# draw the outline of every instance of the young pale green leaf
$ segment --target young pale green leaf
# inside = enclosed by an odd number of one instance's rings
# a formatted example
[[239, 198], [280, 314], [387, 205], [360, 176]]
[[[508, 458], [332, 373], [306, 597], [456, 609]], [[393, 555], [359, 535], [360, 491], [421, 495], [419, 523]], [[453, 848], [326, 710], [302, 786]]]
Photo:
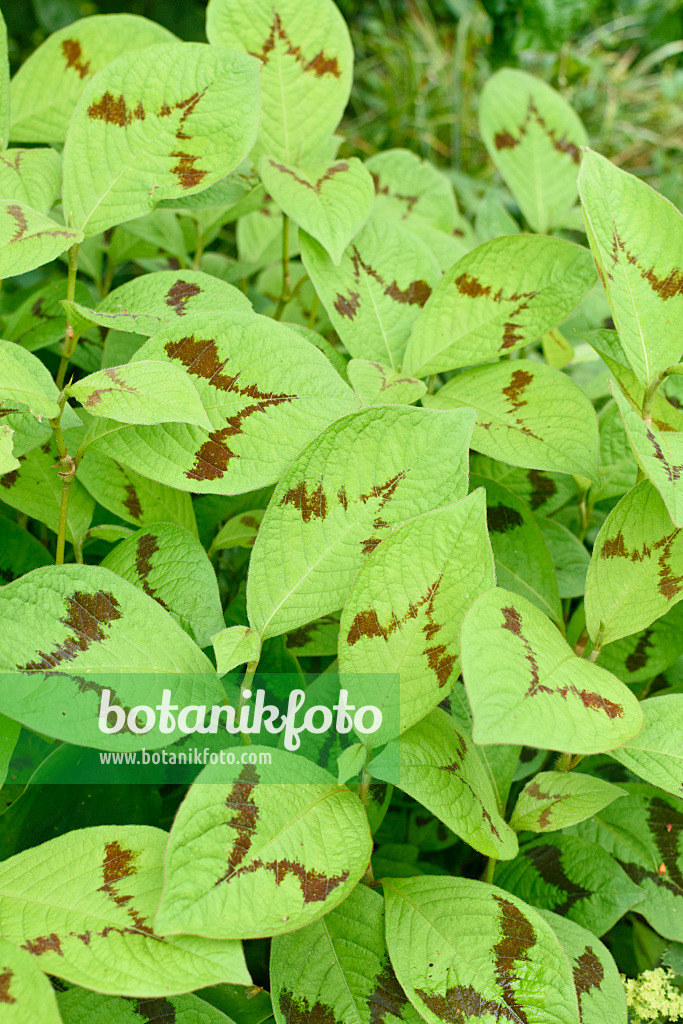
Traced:
[[588, 632], [594, 643], [599, 638], [603, 644], [628, 636], [649, 626], [683, 597], [683, 538], [679, 529], [675, 527], [660, 495], [646, 479], [626, 494], [608, 516], [595, 542], [586, 580], [585, 612]]
[[123, 366], [111, 367], [94, 373], [67, 387], [68, 395], [76, 399], [93, 416], [103, 417], [128, 424], [188, 423], [210, 430], [211, 424], [190, 376], [184, 368], [168, 361], [140, 360]]
[[627, 1006], [625, 989], [616, 964], [608, 950], [593, 933], [566, 917], [539, 908], [537, 912], [553, 929], [570, 961], [579, 1005], [579, 1017], [581, 1024], [627, 1024]]
[[62, 1024], [54, 989], [49, 980], [40, 970], [30, 953], [0, 938], [0, 1003], [2, 1007], [3, 1024], [31, 1024], [35, 1021], [39, 1021], [43, 1024]]
[[643, 894], [605, 849], [597, 844], [571, 835], [557, 834], [540, 837], [523, 846], [518, 857], [513, 861], [501, 864], [495, 875], [499, 884], [522, 899], [533, 900], [534, 904], [569, 918], [600, 936], [615, 924], [629, 909], [642, 902]]
[[302, 257], [305, 267], [339, 337], [354, 358], [377, 361], [398, 370], [412, 327], [441, 275], [439, 266], [427, 245], [406, 228], [386, 215], [373, 215], [342, 256], [341, 264], [337, 267], [321, 245], [309, 236], [301, 237]]
[[[249, 753], [258, 759], [255, 764], [210, 765], [200, 773], [177, 812], [166, 851], [165, 886], [155, 923], [161, 934], [187, 933], [225, 939], [279, 935], [311, 923], [330, 911], [347, 897], [367, 869], [373, 845], [363, 806], [354, 793], [339, 786], [329, 772], [290, 752], [252, 746]], [[258, 761], [259, 752], [268, 751], [268, 764]]]
[[683, 801], [644, 784], [629, 784], [622, 786], [628, 793], [628, 800], [617, 801], [592, 818], [573, 827], [572, 832], [601, 846], [617, 860], [631, 880], [639, 885], [644, 897], [637, 907], [637, 912], [663, 937], [683, 943]]
[[369, 173], [356, 157], [326, 165], [284, 163], [271, 156], [263, 156], [259, 163], [259, 173], [268, 193], [287, 216], [322, 245], [337, 267], [340, 263], [345, 249], [367, 221], [373, 207], [374, 193], [373, 181]]
[[541, 233], [562, 226], [568, 210], [577, 200], [577, 179], [581, 157], [579, 149], [588, 143], [586, 132], [579, 118], [563, 97], [543, 81], [518, 69], [503, 68], [487, 80], [481, 95], [479, 110], [480, 132], [489, 154], [518, 203], [525, 218], [533, 231]]
[[[19, 457], [20, 468], [9, 472], [0, 479], [0, 494], [4, 502], [28, 516], [41, 522], [54, 532], [58, 532], [62, 494], [62, 481], [59, 475], [59, 458], [54, 440], [49, 438], [41, 447]], [[66, 526], [66, 539], [79, 546], [92, 520], [95, 508], [94, 501], [79, 481], [75, 478], [71, 484]]]
[[584, 156], [579, 177], [579, 186], [586, 222], [589, 241], [603, 282], [621, 344], [633, 371], [642, 384], [650, 385], [665, 368], [679, 361], [683, 348], [683, 276], [679, 266], [683, 237], [683, 217], [671, 203], [641, 180], [618, 168], [604, 157], [588, 149]]
[[138, 587], [170, 613], [201, 649], [209, 646], [211, 637], [225, 627], [216, 575], [200, 542], [188, 531], [174, 524], [161, 523], [136, 533], [116, 546], [100, 564]]
[[467, 488], [467, 453], [474, 415], [469, 409], [445, 412], [398, 406], [370, 408], [333, 423], [300, 453], [280, 480], [264, 518], [253, 549], [247, 586], [249, 621], [265, 638], [286, 632], [342, 607], [361, 566], [380, 541], [403, 521], [463, 497]]
[[592, 404], [576, 384], [564, 374], [541, 363], [523, 359], [474, 369], [455, 376], [433, 395], [425, 396], [423, 406], [441, 408], [468, 406], [477, 408], [477, 422], [473, 431], [472, 447], [483, 454], [517, 466], [568, 473], [578, 473], [599, 482], [598, 456], [599, 446], [598, 422]]
[[[177, 729], [165, 735], [156, 724], [151, 731], [138, 733], [126, 728], [120, 733], [105, 734], [98, 726], [102, 690], [110, 689], [109, 705], [123, 708], [127, 716], [132, 706], [158, 706], [164, 688], [170, 688], [177, 705], [223, 703], [224, 693], [211, 664], [172, 617], [151, 598], [107, 568], [88, 565], [67, 565], [37, 569], [0, 590], [0, 613], [6, 625], [0, 640], [0, 670], [4, 676], [0, 696], [0, 712], [39, 732], [68, 742], [100, 749], [129, 750], [165, 746], [183, 734]], [[145, 729], [147, 716], [140, 715], [137, 725]]]
[[147, 998], [172, 995], [223, 982], [250, 984], [241, 944], [212, 941], [190, 935], [166, 938], [151, 926], [163, 885], [163, 855], [167, 834], [153, 827], [130, 825], [93, 827], [67, 833], [7, 859], [0, 866], [0, 929], [5, 938], [30, 953], [42, 971], [101, 993]]
[[10, 342], [0, 341], [0, 359], [2, 363], [2, 378], [0, 382], [0, 400], [12, 404], [16, 403], [27, 406], [32, 413], [38, 417], [57, 418], [61, 412], [58, 402], [59, 392], [49, 371], [39, 359], [20, 345]]
[[406, 348], [403, 368], [409, 375], [422, 376], [491, 360], [526, 345], [561, 323], [595, 285], [595, 269], [589, 251], [563, 239], [529, 235], [513, 235], [497, 238], [483, 244], [464, 256], [446, 273], [426, 304], [423, 312], [415, 324]]
[[469, 734], [459, 728], [448, 713], [438, 708], [387, 746], [368, 766], [367, 771], [374, 777], [394, 784], [441, 820], [449, 829], [482, 854], [502, 860], [514, 858], [518, 849], [516, 837], [499, 812], [490, 779]]
[[143, 359], [162, 360], [187, 368], [213, 428], [208, 432], [196, 426], [169, 423], [155, 426], [126, 426], [101, 419], [95, 449], [151, 478], [175, 488], [198, 493], [236, 494], [272, 484], [301, 449], [332, 421], [358, 407], [358, 401], [322, 353], [284, 326], [251, 313], [190, 314], [177, 325], [168, 324], [136, 352], [132, 365]]
[[620, 748], [609, 752], [611, 756], [647, 782], [680, 798], [683, 793], [683, 694], [664, 694], [642, 702], [641, 706], [645, 715], [643, 728], [639, 735]]
[[400, 372], [379, 363], [361, 359], [351, 359], [347, 368], [349, 382], [366, 406], [379, 405], [402, 404], [408, 405], [413, 404], [425, 394], [427, 389], [426, 384], [420, 380], [403, 376]]
[[419, 1024], [420, 1018], [399, 985], [390, 963], [385, 944], [384, 902], [377, 892], [360, 884], [344, 903], [320, 920], [302, 929], [274, 939], [271, 949], [270, 974], [274, 1012], [277, 1024], [289, 1024], [297, 1020], [323, 1020], [328, 1024]]
[[0, 155], [0, 195], [7, 199], [16, 200], [42, 214], [47, 214], [60, 194], [62, 177], [60, 156], [54, 149], [10, 149]]
[[[470, 478], [470, 488], [482, 486], [486, 488], [487, 522], [489, 535], [494, 555], [496, 576], [498, 584], [528, 599], [559, 624], [562, 620], [562, 609], [552, 560], [536, 518], [530, 513], [528, 504], [505, 486], [488, 476], [473, 472]], [[538, 473], [539, 486], [545, 485], [545, 479]], [[481, 466], [482, 472], [487, 467]]]
[[346, 22], [332, 0], [279, 0], [276, 10], [270, 0], [254, 0], [246, 6], [239, 0], [210, 0], [207, 9], [207, 36], [211, 44], [241, 49], [261, 59], [262, 108], [260, 133], [253, 154], [255, 159], [265, 153], [287, 163], [301, 163], [309, 159], [319, 159], [320, 151], [339, 124], [349, 97], [353, 73], [353, 50]]
[[198, 43], [167, 43], [146, 51], [121, 54], [86, 85], [70, 120], [63, 157], [64, 173], [63, 206], [66, 219], [89, 236], [149, 212], [159, 200], [198, 192], [222, 178], [244, 159], [257, 137], [259, 104], [258, 63], [254, 58], [226, 49]]
[[83, 239], [81, 230], [68, 229], [19, 200], [0, 199], [0, 280], [25, 273], [53, 260], [67, 249]]
[[372, 176], [375, 188], [375, 210], [403, 223], [419, 234], [426, 225], [462, 240], [463, 245], [468, 244], [473, 236], [468, 222], [459, 213], [452, 185], [447, 176], [430, 162], [419, 158], [415, 153], [406, 149], [390, 149], [375, 154], [365, 162], [365, 166]]
[[485, 492], [480, 489], [457, 503], [425, 513], [401, 525], [380, 544], [358, 573], [342, 613], [339, 637], [339, 667], [352, 702], [361, 707], [366, 702], [367, 684], [364, 672], [386, 673], [394, 681], [381, 699], [373, 700], [383, 711], [383, 723], [371, 739], [376, 748], [417, 723], [446, 697], [458, 675], [458, 634], [463, 615], [476, 596], [495, 585], [493, 557], [486, 528]]
[[469, 879], [430, 875], [422, 877], [383, 880], [386, 904], [386, 941], [397, 978], [413, 1005], [429, 1024], [436, 1024], [476, 1016], [493, 1021], [529, 1022], [535, 1024], [579, 1024], [577, 1001], [570, 965], [553, 931], [533, 908], [499, 888]]
[[675, 525], [679, 527], [683, 526], [683, 484], [679, 481], [683, 468], [683, 433], [661, 432], [653, 423], [645, 422], [618, 389], [614, 387], [613, 395], [619, 409], [626, 433], [639, 464], [646, 475], [660, 494]]
[[555, 570], [559, 596], [562, 598], [583, 596], [587, 571], [590, 560], [590, 554], [577, 536], [556, 520], [539, 516], [534, 517], [540, 528], [546, 546], [551, 556]]
[[524, 788], [518, 798], [510, 820], [511, 827], [517, 831], [549, 832], [557, 831], [590, 817], [618, 798], [625, 795], [623, 790], [599, 778], [574, 772], [562, 772], [554, 771], [538, 773]]
[[140, 1024], [141, 1020], [154, 1024], [235, 1024], [230, 1017], [201, 998], [191, 994], [158, 998], [141, 998], [129, 999], [92, 992], [79, 988], [72, 988], [59, 994], [57, 999], [63, 1024]]
[[531, 603], [512, 593], [496, 588], [477, 598], [463, 619], [460, 638], [461, 662], [464, 681], [474, 717], [473, 737], [476, 743], [522, 743], [529, 746], [587, 754], [613, 749], [635, 736], [642, 728], [643, 714], [638, 701], [626, 686], [608, 672], [594, 664], [576, 657], [555, 626]]
[[343, 750], [337, 759], [338, 776], [337, 780], [339, 785], [343, 785], [350, 779], [359, 776], [366, 763], [368, 751], [366, 746], [361, 743], [355, 743]]
[[258, 662], [261, 650], [261, 638], [258, 632], [246, 626], [236, 625], [217, 632], [211, 639], [215, 652], [218, 676], [223, 676], [240, 665], [252, 662]]
[[0, 476], [3, 476], [20, 468], [21, 464], [17, 458], [13, 455], [13, 431], [10, 427], [4, 426], [0, 426]]
[[122, 53], [176, 40], [175, 36], [160, 25], [141, 17], [130, 14], [114, 14], [89, 17], [77, 20], [49, 36], [24, 62], [11, 82], [11, 137], [15, 142], [63, 143], [70, 117], [90, 78]]
[[212, 542], [209, 552], [210, 556], [219, 551], [235, 547], [252, 548], [255, 542], [265, 510], [261, 509], [246, 510], [245, 512], [228, 520], [220, 530]]

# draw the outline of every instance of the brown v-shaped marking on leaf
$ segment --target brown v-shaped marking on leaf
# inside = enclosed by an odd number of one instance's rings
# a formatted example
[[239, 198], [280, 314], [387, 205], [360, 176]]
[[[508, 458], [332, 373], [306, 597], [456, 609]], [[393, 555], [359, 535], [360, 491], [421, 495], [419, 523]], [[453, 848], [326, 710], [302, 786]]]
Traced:
[[283, 42], [286, 46], [286, 54], [295, 58], [302, 67], [304, 72], [313, 72], [318, 78], [328, 74], [338, 78], [342, 77], [337, 57], [330, 58], [321, 50], [309, 61], [304, 56], [299, 46], [295, 46], [284, 28], [279, 14], [274, 12], [270, 31], [260, 52], [250, 51], [251, 55], [257, 57], [265, 64], [269, 64], [269, 56], [276, 46], [277, 41]]
[[288, 167], [269, 158], [270, 166], [284, 174], [288, 175], [298, 183], [320, 195], [323, 185], [334, 178], [338, 174], [349, 170], [349, 164], [345, 162], [341, 162], [330, 167], [325, 172], [314, 184], [299, 176], [295, 171]]
[[540, 114], [532, 97], [529, 97], [526, 115], [524, 120], [517, 130], [517, 139], [509, 130], [503, 130], [497, 133], [494, 138], [494, 144], [497, 150], [512, 149], [519, 145], [528, 132], [531, 123], [536, 123], [546, 134], [557, 151], [568, 154], [573, 162], [578, 165], [580, 161], [580, 151], [578, 146], [567, 138], [566, 132], [559, 138], [555, 129], [548, 126], [546, 121]]
[[604, 969], [599, 959], [590, 946], [585, 946], [584, 952], [575, 958], [573, 966], [573, 978], [579, 1004], [579, 1024], [583, 1024], [583, 996], [587, 995], [592, 989], [600, 990], [604, 977]]
[[88, 77], [90, 70], [90, 60], [84, 63], [82, 59], [82, 47], [80, 42], [76, 39], [67, 39], [62, 42], [61, 46], [62, 54], [65, 60], [67, 69], [73, 68], [77, 73], [81, 79]]
[[146, 923], [147, 918], [140, 915], [131, 904], [134, 896], [121, 893], [119, 883], [137, 874], [139, 869], [137, 863], [139, 852], [121, 846], [119, 842], [115, 840], [105, 845], [103, 862], [102, 866], [103, 882], [98, 891], [103, 892], [120, 908], [124, 909], [133, 924], [133, 928], [122, 929], [112, 926], [106, 926], [100, 934], [104, 939], [112, 930], [118, 933], [133, 932], [142, 932], [148, 935], [152, 934], [152, 930]]

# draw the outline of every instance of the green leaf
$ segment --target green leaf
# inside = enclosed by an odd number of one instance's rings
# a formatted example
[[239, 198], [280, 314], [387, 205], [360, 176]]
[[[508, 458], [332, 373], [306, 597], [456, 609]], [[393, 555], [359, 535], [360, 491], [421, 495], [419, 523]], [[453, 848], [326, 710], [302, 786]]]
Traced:
[[86, 86], [72, 114], [63, 155], [64, 174], [63, 203], [65, 218], [89, 236], [149, 212], [158, 201], [201, 191], [226, 175], [243, 160], [253, 145], [258, 127], [258, 63], [252, 58], [224, 48], [195, 43], [157, 44], [144, 58], [137, 52], [119, 55]]
[[617, 966], [608, 950], [593, 934], [565, 916], [561, 916], [540, 908], [538, 912], [553, 929], [570, 961], [579, 1004], [581, 1024], [625, 1024], [627, 1017], [626, 993]]
[[63, 1024], [88, 1024], [105, 1021], [109, 1024], [140, 1024], [140, 1020], [156, 1024], [222, 1024], [234, 1024], [231, 1018], [202, 999], [192, 994], [152, 999], [139, 998], [131, 1000], [87, 991], [83, 989], [73, 988], [58, 995], [58, 1002]]
[[7, 474], [20, 468], [21, 464], [17, 458], [13, 455], [13, 430], [7, 426], [0, 426], [0, 476]]
[[639, 885], [644, 898], [637, 906], [637, 911], [661, 936], [676, 941], [683, 941], [683, 832], [683, 801], [644, 784], [628, 784], [622, 786], [629, 794], [628, 799], [615, 802], [590, 820], [573, 827], [572, 832], [601, 846], [615, 857], [628, 876]]
[[561, 239], [529, 235], [514, 235], [492, 239], [465, 255], [446, 273], [428, 301], [412, 332], [405, 352], [404, 371], [413, 376], [422, 376], [491, 360], [528, 344], [552, 328], [558, 326], [594, 286], [595, 270], [590, 254], [586, 249]]
[[553, 561], [560, 598], [577, 597], [584, 595], [586, 575], [590, 559], [588, 551], [575, 534], [571, 533], [564, 525], [556, 520], [536, 515], [536, 521], [540, 527], [543, 538]]
[[213, 428], [210, 432], [197, 427], [171, 423], [157, 426], [125, 426], [101, 419], [95, 449], [151, 478], [175, 488], [196, 493], [236, 494], [272, 484], [296, 455], [327, 424], [357, 407], [357, 400], [323, 354], [286, 327], [251, 313], [233, 313], [188, 315], [179, 325], [168, 324], [136, 352], [133, 363], [147, 359], [169, 361], [188, 370]]
[[2, 1003], [3, 1024], [29, 1024], [33, 1021], [39, 1021], [43, 1024], [62, 1024], [55, 993], [49, 980], [40, 970], [28, 952], [0, 938], [0, 1003]]
[[75, 398], [92, 415], [130, 424], [187, 423], [210, 429], [211, 425], [192, 380], [185, 369], [167, 361], [151, 360], [139, 360], [124, 366], [110, 367], [87, 376], [67, 388], [68, 395]]
[[566, 375], [541, 363], [523, 359], [474, 369], [455, 376], [433, 395], [425, 396], [423, 406], [440, 408], [475, 407], [478, 414], [471, 446], [483, 454], [517, 466], [568, 473], [578, 473], [599, 482], [598, 458], [599, 440], [597, 419], [592, 405], [577, 385]]
[[19, 735], [21, 728], [20, 724], [10, 719], [3, 715], [0, 715], [0, 789], [4, 785], [7, 775], [8, 769]]
[[377, 361], [394, 369], [400, 368], [406, 344], [412, 328], [439, 277], [439, 266], [426, 244], [400, 224], [383, 215], [373, 215], [342, 256], [341, 264], [337, 267], [321, 245], [309, 236], [301, 235], [301, 246], [304, 265], [334, 327], [346, 348], [354, 358]]
[[300, 453], [280, 480], [260, 528], [250, 563], [247, 597], [250, 624], [266, 638], [280, 634], [343, 607], [359, 569], [384, 536], [406, 519], [464, 497], [467, 485], [467, 449], [474, 415], [468, 410], [445, 412], [390, 406], [369, 409], [344, 418], [331, 425]]
[[[17, 342], [27, 351], [32, 352], [63, 340], [65, 331], [64, 309], [61, 303], [65, 293], [65, 283], [62, 277], [58, 279], [43, 281], [38, 288], [30, 291], [27, 296], [7, 318], [3, 330], [3, 336], [8, 340]], [[90, 302], [90, 294], [86, 285], [77, 279], [75, 293], [78, 302]]]
[[683, 652], [683, 604], [679, 603], [645, 629], [604, 646], [601, 650], [597, 662], [629, 685], [652, 679], [670, 667]]
[[461, 239], [463, 245], [467, 245], [473, 237], [472, 230], [465, 218], [459, 213], [452, 184], [446, 175], [429, 161], [421, 159], [409, 149], [390, 149], [375, 154], [365, 162], [365, 167], [372, 175], [376, 194], [374, 208], [377, 212], [403, 222], [405, 226], [419, 234], [427, 225]]
[[368, 686], [364, 673], [385, 673], [394, 680], [383, 697], [372, 702], [383, 711], [383, 723], [371, 739], [375, 748], [405, 731], [429, 713], [446, 697], [458, 675], [458, 633], [464, 613], [477, 595], [495, 585], [493, 558], [486, 528], [485, 493], [480, 489], [458, 502], [426, 513], [400, 525], [373, 552], [358, 573], [342, 613], [339, 637], [339, 666], [352, 703], [362, 707]]
[[275, 1017], [278, 1024], [289, 1024], [297, 1019], [325, 1021], [329, 1024], [352, 1022], [356, 1024], [419, 1024], [421, 1019], [412, 1007], [397, 981], [386, 951], [384, 932], [384, 903], [379, 894], [361, 885], [354, 890], [346, 901], [319, 921], [295, 932], [274, 939], [271, 949], [270, 974]]
[[163, 689], [171, 687], [177, 705], [223, 703], [224, 695], [211, 664], [172, 617], [147, 595], [108, 569], [90, 565], [67, 565], [39, 568], [0, 590], [0, 612], [6, 625], [0, 641], [0, 666], [4, 679], [0, 695], [0, 712], [39, 732], [68, 742], [99, 749], [132, 750], [165, 746], [183, 734], [177, 728], [171, 733], [162, 733], [156, 723], [150, 732], [136, 733], [130, 730], [108, 734], [99, 729], [100, 700], [103, 689], [111, 690], [110, 706], [118, 705], [128, 713], [132, 706], [146, 705], [153, 708], [160, 703]]
[[[484, 486], [486, 490], [488, 531], [494, 554], [496, 577], [500, 585], [528, 599], [559, 624], [562, 620], [562, 610], [552, 560], [536, 518], [530, 513], [529, 508], [521, 498], [491, 477], [473, 473], [470, 478], [470, 488]], [[545, 486], [545, 478], [541, 478], [539, 473], [539, 487]]]
[[216, 575], [200, 542], [190, 533], [179, 526], [168, 523], [160, 524], [137, 532], [114, 548], [100, 564], [138, 587], [169, 612], [201, 649], [208, 646], [212, 636], [224, 628], [224, 622]]
[[168, 835], [157, 828], [130, 825], [94, 827], [71, 832], [5, 860], [0, 866], [0, 929], [7, 940], [32, 954], [41, 971], [103, 993], [144, 998], [173, 995], [220, 982], [250, 983], [240, 943], [213, 942], [190, 935], [166, 938], [152, 928], [153, 916], [162, 890], [164, 846]]
[[565, 475], [536, 470], [525, 470], [509, 466], [490, 458], [473, 454], [471, 461], [472, 473], [485, 477], [494, 480], [520, 498], [532, 512], [548, 516], [560, 509], [577, 496], [578, 487], [575, 478]]
[[531, 603], [510, 592], [496, 588], [477, 598], [463, 619], [460, 638], [462, 672], [474, 719], [473, 737], [476, 743], [521, 743], [525, 745], [584, 754], [597, 753], [619, 746], [637, 734], [642, 727], [643, 715], [637, 700], [625, 685], [605, 670], [576, 656], [553, 624]]
[[642, 893], [605, 849], [597, 844], [571, 835], [558, 834], [538, 838], [522, 847], [519, 855], [514, 861], [502, 863], [496, 872], [496, 879], [500, 885], [523, 899], [532, 900], [535, 905], [567, 917], [598, 935], [608, 930], [630, 909], [642, 901]]
[[571, 772], [539, 772], [524, 788], [518, 798], [510, 820], [511, 827], [517, 831], [550, 832], [557, 831], [592, 816], [617, 798], [625, 795], [623, 790], [597, 777]]
[[9, 66], [7, 28], [4, 18], [0, 11], [0, 74], [1, 78], [0, 85], [0, 150], [4, 150], [8, 147], [9, 137], [10, 106], [9, 83], [10, 68]]
[[0, 341], [0, 359], [2, 360], [3, 374], [0, 386], [0, 400], [11, 403], [17, 403], [27, 406], [32, 413], [38, 417], [55, 418], [59, 417], [60, 409], [58, 402], [59, 392], [48, 369], [38, 358], [15, 343]]
[[324, 616], [288, 633], [286, 641], [287, 649], [298, 657], [321, 656], [325, 657], [337, 655], [339, 632], [339, 613]]
[[184, 317], [190, 313], [238, 311], [251, 311], [251, 304], [244, 294], [232, 285], [197, 270], [160, 271], [135, 278], [109, 293], [94, 311], [77, 303], [63, 303], [71, 322], [75, 313], [87, 322], [118, 330], [147, 336], [157, 333], [164, 325], [176, 323], [176, 317]]
[[636, 737], [617, 750], [611, 751], [610, 755], [636, 775], [655, 786], [679, 797], [683, 794], [683, 694], [663, 694], [642, 702], [641, 706], [645, 715], [643, 729]]
[[51, 261], [83, 238], [82, 232], [78, 230], [68, 229], [22, 202], [4, 199], [0, 201], [0, 280], [25, 273]]
[[350, 779], [359, 775], [364, 767], [367, 759], [368, 752], [366, 746], [361, 743], [355, 743], [343, 750], [337, 759], [338, 776], [337, 780], [339, 785], [343, 785]]
[[148, 527], [157, 522], [175, 523], [196, 535], [197, 529], [190, 495], [163, 485], [145, 477], [101, 454], [88, 449], [83, 460], [79, 466], [77, 479], [99, 504], [123, 520], [137, 527], [143, 526]]
[[683, 527], [683, 486], [678, 482], [683, 469], [683, 434], [670, 432], [660, 432], [655, 425], [644, 421], [618, 389], [614, 387], [613, 395], [620, 412], [627, 435], [638, 462], [649, 479], [659, 492], [675, 525]]
[[308, 163], [304, 166], [283, 162], [270, 156], [263, 156], [259, 163], [259, 173], [268, 193], [287, 216], [322, 245], [335, 265], [339, 266], [344, 251], [366, 222], [373, 208], [374, 190], [372, 177], [356, 157], [326, 165]]
[[349, 381], [365, 406], [400, 404], [411, 405], [426, 394], [427, 387], [423, 381], [403, 376], [400, 372], [376, 362], [353, 358], [348, 364], [347, 371]]
[[311, 157], [318, 158], [320, 150], [339, 124], [349, 97], [353, 72], [353, 50], [346, 23], [332, 0], [279, 0], [276, 12], [269, 0], [257, 0], [247, 5], [238, 0], [210, 0], [207, 9], [207, 36], [211, 44], [238, 48], [261, 59], [262, 112], [260, 133], [253, 155], [255, 159], [265, 153], [288, 163], [300, 163]]
[[683, 538], [679, 529], [674, 526], [662, 498], [649, 481], [643, 481], [624, 496], [608, 516], [595, 542], [586, 580], [585, 612], [588, 632], [594, 643], [599, 636], [602, 643], [608, 643], [648, 627], [683, 597]]
[[502, 860], [513, 858], [518, 849], [515, 835], [499, 813], [493, 787], [469, 734], [458, 728], [453, 718], [438, 707], [432, 713], [387, 746], [369, 765], [367, 771], [376, 778], [395, 784], [443, 822], [451, 830], [480, 853]]
[[545, 234], [550, 229], [562, 226], [568, 211], [577, 201], [577, 179], [581, 157], [580, 150], [588, 141], [586, 132], [579, 118], [562, 96], [540, 79], [517, 69], [503, 68], [487, 80], [481, 95], [479, 110], [480, 133], [490, 156], [518, 203], [523, 214], [533, 231]]
[[33, 569], [53, 563], [48, 551], [38, 539], [17, 523], [3, 519], [0, 534], [0, 580], [7, 583]]
[[[201, 771], [177, 812], [166, 851], [166, 882], [155, 925], [164, 934], [188, 933], [222, 938], [253, 937], [282, 934], [317, 920], [344, 900], [365, 873], [373, 846], [364, 810], [356, 795], [344, 788], [325, 770], [290, 752], [251, 746], [248, 754], [257, 758], [256, 764], [210, 765]], [[261, 751], [268, 753], [267, 764], [258, 758]]]
[[51, 35], [27, 58], [11, 82], [11, 136], [14, 141], [56, 143], [64, 142], [70, 117], [90, 78], [122, 53], [172, 41], [176, 38], [165, 28], [144, 18], [130, 14], [114, 14], [82, 18]]
[[237, 546], [245, 548], [253, 548], [265, 510], [261, 509], [253, 509], [244, 512], [228, 520], [220, 530], [211, 544], [210, 555], [222, 550], [229, 549]]
[[[59, 475], [59, 458], [54, 440], [50, 439], [41, 446], [19, 457], [20, 467], [0, 478], [0, 495], [6, 504], [43, 523], [54, 533], [58, 532], [62, 491], [62, 481]], [[78, 546], [89, 527], [94, 513], [94, 501], [76, 477], [71, 484], [66, 529], [66, 539]]]
[[476, 1014], [492, 1020], [532, 1021], [536, 1024], [578, 1024], [577, 1003], [570, 966], [552, 930], [534, 909], [503, 890], [472, 879], [437, 876], [384, 880], [386, 906], [386, 939], [396, 976], [415, 1008], [429, 1024], [435, 1024]]
[[632, 369], [641, 383], [649, 386], [666, 367], [679, 361], [683, 348], [683, 279], [679, 268], [680, 252], [683, 245], [683, 217], [673, 205], [644, 182], [613, 165], [609, 160], [588, 149], [584, 156], [578, 181], [590, 244], [603, 282], [621, 344]]
[[60, 194], [62, 181], [61, 162], [59, 154], [54, 149], [10, 149], [0, 155], [0, 195], [8, 199], [17, 200], [41, 214], [47, 214]]
[[211, 641], [215, 652], [218, 675], [221, 677], [241, 665], [250, 662], [258, 662], [261, 651], [261, 637], [257, 632], [246, 626], [237, 625], [222, 630], [212, 637]]
[[600, 438], [600, 486], [591, 488], [591, 501], [595, 503], [611, 498], [620, 497], [636, 485], [637, 479], [637, 469], [630, 444], [626, 434], [618, 407], [614, 401], [608, 401], [603, 407], [598, 415]]

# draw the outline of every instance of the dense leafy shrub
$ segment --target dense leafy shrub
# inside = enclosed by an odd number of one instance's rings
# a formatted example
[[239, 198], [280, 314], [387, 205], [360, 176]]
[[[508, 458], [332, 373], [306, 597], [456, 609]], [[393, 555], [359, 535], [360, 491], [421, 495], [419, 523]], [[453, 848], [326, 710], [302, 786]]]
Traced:
[[[0, 1010], [3, 1022], [155, 1021], [317, 1024], [479, 1020], [539, 1024], [611, 1024], [631, 1019], [676, 1019], [683, 971], [683, 603], [683, 419], [678, 402], [683, 333], [683, 220], [668, 200], [588, 147], [583, 123], [557, 91], [517, 68], [494, 73], [479, 96], [480, 136], [499, 177], [467, 218], [445, 173], [401, 147], [360, 159], [340, 156], [338, 129], [352, 87], [353, 51], [344, 20], [331, 0], [210, 0], [206, 44], [181, 42], [167, 29], [133, 15], [98, 15], [62, 27], [31, 55], [9, 85], [6, 58], [0, 108], [0, 275], [6, 284], [0, 360], [0, 817]], [[281, 708], [299, 691], [309, 706], [378, 705], [383, 715], [379, 730], [250, 736], [250, 691], [263, 683]], [[239, 719], [233, 733], [192, 732], [208, 706]], [[186, 764], [194, 742], [215, 757]]]

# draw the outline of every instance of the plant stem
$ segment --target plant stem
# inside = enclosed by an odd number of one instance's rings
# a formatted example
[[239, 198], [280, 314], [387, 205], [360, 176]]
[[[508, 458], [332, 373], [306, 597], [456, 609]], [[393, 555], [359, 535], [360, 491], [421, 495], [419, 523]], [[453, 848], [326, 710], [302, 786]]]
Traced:
[[494, 875], [497, 859], [492, 856], [488, 858], [483, 877], [483, 881], [489, 884], [493, 884]]
[[[247, 698], [243, 697], [244, 690], [250, 690], [252, 682], [258, 666], [258, 659], [247, 663], [246, 670], [240, 686], [240, 695], [236, 710], [236, 717], [238, 722], [242, 709], [246, 704]], [[240, 733], [241, 738], [244, 745], [252, 745], [251, 737], [246, 733]]]
[[[367, 814], [367, 809], [370, 797], [370, 792], [371, 776], [364, 769], [362, 773], [361, 782], [358, 791], [358, 796]], [[370, 860], [362, 882], [367, 885], [372, 887], [376, 884], [373, 871], [372, 861]], [[370, 755], [368, 751], [368, 759]]]
[[59, 399], [60, 405], [60, 413], [58, 417], [49, 421], [53, 431], [61, 468], [58, 474], [62, 481], [62, 487], [55, 564], [60, 565], [64, 564], [64, 559], [70, 492], [71, 484], [76, 473], [76, 462], [68, 453], [61, 427], [61, 419], [66, 399], [62, 394]]
[[204, 252], [204, 238], [202, 229], [199, 221], [197, 221], [196, 240], [196, 244], [193, 261], [193, 269], [200, 269], [201, 260]]
[[572, 753], [562, 752], [557, 759], [554, 768], [555, 771], [564, 772], [569, 771], [573, 757]]
[[[78, 338], [70, 324], [67, 316], [67, 324], [61, 359], [56, 378], [57, 387], [61, 392], [69, 363], [78, 342]], [[74, 301], [77, 273], [79, 244], [74, 244], [68, 252], [67, 301]]]
[[285, 308], [290, 299], [290, 274], [289, 251], [289, 217], [283, 213], [282, 250], [282, 280], [281, 291], [274, 317], [277, 321], [281, 320]]

